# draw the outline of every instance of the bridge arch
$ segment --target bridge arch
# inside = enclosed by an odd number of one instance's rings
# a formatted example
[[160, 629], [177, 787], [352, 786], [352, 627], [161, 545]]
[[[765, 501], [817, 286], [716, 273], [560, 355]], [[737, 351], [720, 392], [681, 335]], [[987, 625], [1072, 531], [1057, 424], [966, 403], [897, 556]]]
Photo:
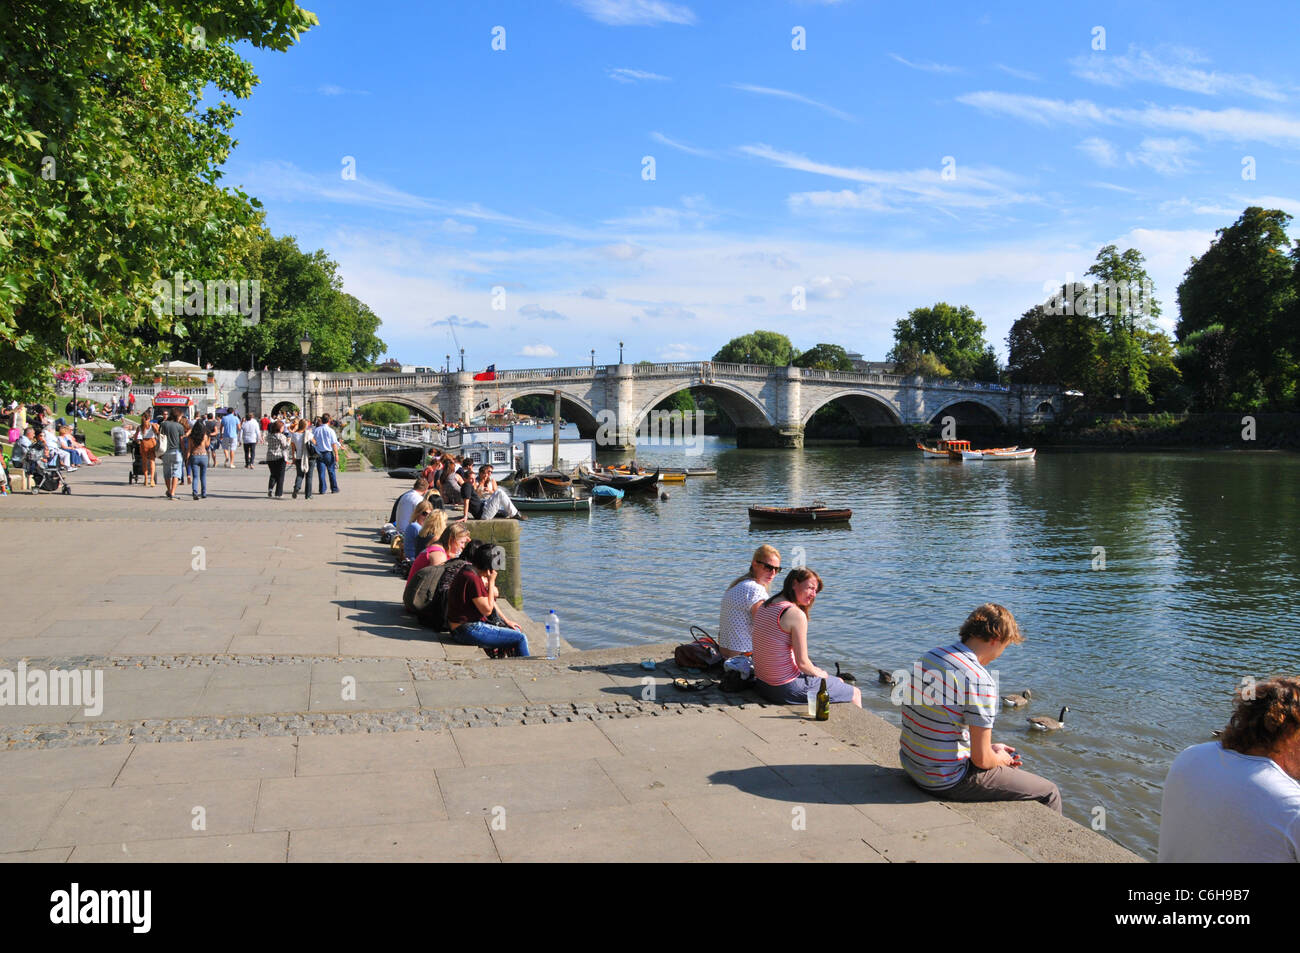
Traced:
[[767, 410], [759, 400], [739, 386], [724, 382], [712, 381], [708, 383], [674, 383], [662, 389], [647, 401], [642, 401], [640, 407], [634, 414], [634, 424], [630, 427], [633, 432], [640, 431], [643, 422], [654, 408], [664, 400], [683, 390], [697, 390], [708, 394], [731, 419], [737, 427], [763, 428], [772, 426], [774, 422], [768, 415]]
[[800, 421], [801, 426], [806, 427], [815, 413], [823, 407], [835, 401], [841, 401], [859, 427], [892, 426], [901, 426], [903, 421], [899, 411], [885, 398], [873, 392], [856, 389], [844, 389], [825, 396], [818, 395], [814, 401], [805, 401], [807, 406]]
[[526, 396], [538, 396], [552, 398], [557, 389], [561, 395], [561, 414], [565, 415], [577, 425], [580, 435], [585, 439], [595, 439], [600, 425], [595, 412], [585, 397], [566, 390], [562, 387], [547, 387], [543, 385], [533, 385], [500, 390], [499, 404], [504, 404]]
[[364, 407], [378, 403], [390, 403], [399, 405], [415, 411], [427, 419], [437, 423], [442, 423], [443, 419], [440, 413], [427, 404], [401, 394], [380, 394], [375, 396], [354, 398], [355, 404], [354, 411], [361, 412], [360, 416], [364, 417]]
[[984, 425], [993, 424], [1005, 427], [1008, 422], [1001, 409], [982, 398], [968, 395], [951, 399], [930, 415], [930, 423], [939, 424], [943, 416], [948, 415], [954, 416], [959, 424], [972, 425]]

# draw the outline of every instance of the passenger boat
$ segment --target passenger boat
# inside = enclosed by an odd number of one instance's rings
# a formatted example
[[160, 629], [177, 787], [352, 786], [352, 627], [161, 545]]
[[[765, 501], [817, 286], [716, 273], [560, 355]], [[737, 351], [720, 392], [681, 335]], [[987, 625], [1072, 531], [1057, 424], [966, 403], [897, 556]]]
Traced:
[[922, 451], [925, 459], [951, 459], [954, 452], [959, 452], [964, 449], [969, 451], [970, 447], [969, 441], [947, 440], [939, 440], [934, 448], [918, 442], [915, 447]]
[[764, 522], [793, 524], [834, 523], [846, 523], [851, 519], [852, 511], [848, 508], [833, 508], [822, 505], [805, 507], [750, 506], [748, 510], [750, 520], [754, 522]]

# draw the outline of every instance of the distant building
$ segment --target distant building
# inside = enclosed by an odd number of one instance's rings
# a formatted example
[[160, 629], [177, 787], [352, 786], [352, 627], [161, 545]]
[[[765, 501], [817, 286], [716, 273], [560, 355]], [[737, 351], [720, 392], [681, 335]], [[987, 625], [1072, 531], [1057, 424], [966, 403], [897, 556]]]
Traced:
[[896, 372], [896, 364], [892, 362], [874, 362], [864, 360], [862, 354], [855, 352], [847, 352], [848, 357], [852, 363], [855, 371], [862, 373], [892, 374]]

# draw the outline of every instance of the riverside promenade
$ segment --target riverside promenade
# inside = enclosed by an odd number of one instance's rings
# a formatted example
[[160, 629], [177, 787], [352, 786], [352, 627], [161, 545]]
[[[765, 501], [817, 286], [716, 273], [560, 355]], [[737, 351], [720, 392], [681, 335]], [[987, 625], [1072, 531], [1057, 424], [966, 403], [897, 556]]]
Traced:
[[[872, 861], [1137, 861], [1135, 854], [1037, 804], [949, 805], [916, 791], [897, 764], [897, 727], [850, 706], [834, 706], [830, 722], [816, 724], [798, 710], [759, 704], [751, 694], [677, 693], [669, 645], [561, 653], [560, 659], [496, 660], [420, 628], [401, 611], [402, 582], [391, 573], [374, 536], [404, 484], [377, 473], [341, 474], [342, 494], [275, 501], [265, 498], [265, 469], [211, 469], [205, 501], [166, 501], [159, 490], [125, 485], [129, 457], [71, 474], [73, 495], [0, 498], [0, 575], [7, 622], [0, 638], [0, 669], [102, 671], [102, 711], [87, 713], [83, 705], [0, 705], [0, 861]], [[534, 652], [545, 651], [540, 625], [517, 612]], [[654, 673], [639, 668], [645, 656], [659, 663]]]

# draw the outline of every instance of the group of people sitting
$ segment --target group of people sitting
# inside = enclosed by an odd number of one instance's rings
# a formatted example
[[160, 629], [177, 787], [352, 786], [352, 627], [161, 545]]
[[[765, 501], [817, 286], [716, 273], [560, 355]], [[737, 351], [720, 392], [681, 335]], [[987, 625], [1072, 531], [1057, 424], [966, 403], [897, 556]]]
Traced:
[[[500, 487], [494, 477], [494, 467], [490, 464], [482, 464], [475, 473], [472, 460], [468, 456], [457, 457], [434, 449], [427, 465], [423, 469], [412, 492], [423, 494], [425, 499], [445, 507], [461, 507], [461, 519], [481, 519], [506, 518], [520, 520], [526, 519], [514, 505], [508, 493]], [[395, 507], [394, 523], [398, 514]]]
[[60, 418], [53, 422], [44, 421], [38, 413], [35, 423], [11, 430], [12, 443], [9, 466], [17, 472], [26, 472], [38, 467], [56, 467], [61, 470], [72, 472], [83, 466], [95, 466], [101, 462], [98, 456], [73, 436], [72, 428]]
[[491, 657], [529, 656], [528, 641], [520, 626], [501, 615], [497, 603], [499, 596], [498, 573], [506, 568], [505, 550], [491, 543], [473, 541], [469, 526], [463, 519], [448, 523], [446, 510], [422, 499], [408, 510], [412, 490], [399, 499], [403, 517], [410, 513], [402, 534], [394, 538], [394, 545], [400, 545], [403, 552], [411, 553], [403, 600], [406, 611], [416, 615], [421, 624], [437, 631], [448, 631], [458, 643], [481, 646]]
[[[992, 728], [998, 705], [997, 682], [985, 668], [1009, 646], [1023, 641], [1014, 618], [1006, 608], [992, 603], [975, 608], [961, 628], [958, 642], [928, 651], [916, 665], [939, 684], [962, 684], [962, 698], [937, 701], [921, 692], [921, 686], [903, 694], [900, 758], [909, 777], [921, 788], [941, 798], [960, 801], [1037, 800], [1060, 812], [1060, 796], [1056, 784], [1020, 769], [1020, 758], [1012, 746], [992, 742]], [[831, 702], [861, 705], [861, 690], [812, 663], [809, 652], [810, 611], [824, 583], [814, 570], [798, 566], [787, 574], [780, 592], [769, 596], [769, 588], [780, 570], [780, 553], [765, 544], [756, 550], [748, 572], [731, 584], [723, 595], [718, 640], [723, 657], [751, 656], [755, 690], [766, 700], [779, 704], [801, 704], [825, 682]]]

